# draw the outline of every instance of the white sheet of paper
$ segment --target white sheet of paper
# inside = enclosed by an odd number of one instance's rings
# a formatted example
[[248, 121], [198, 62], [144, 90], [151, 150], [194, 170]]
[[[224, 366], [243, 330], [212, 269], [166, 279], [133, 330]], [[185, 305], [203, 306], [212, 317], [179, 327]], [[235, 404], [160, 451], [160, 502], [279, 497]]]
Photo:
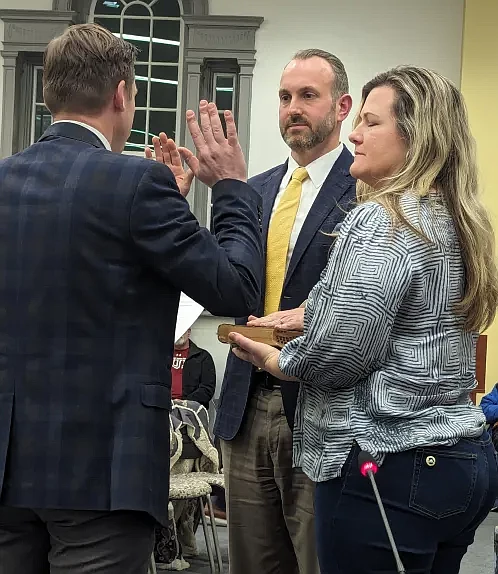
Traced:
[[175, 341], [179, 339], [193, 324], [201, 314], [204, 308], [182, 292], [181, 294], [177, 317], [175, 332]]

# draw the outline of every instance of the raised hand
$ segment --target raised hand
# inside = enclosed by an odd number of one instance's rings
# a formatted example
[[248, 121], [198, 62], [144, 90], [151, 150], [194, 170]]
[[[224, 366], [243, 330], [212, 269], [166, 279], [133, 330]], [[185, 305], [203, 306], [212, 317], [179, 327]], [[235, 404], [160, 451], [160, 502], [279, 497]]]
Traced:
[[243, 153], [238, 140], [233, 114], [228, 111], [224, 112], [227, 134], [226, 139], [216, 105], [203, 100], [199, 105], [199, 114], [200, 126], [197, 120], [195, 114], [192, 110], [187, 110], [187, 125], [197, 152], [196, 156], [186, 148], [178, 148], [179, 153], [198, 179], [210, 187], [214, 186], [218, 181], [225, 179], [235, 179], [247, 182], [247, 168]]
[[[187, 196], [190, 190], [194, 175], [191, 169], [184, 170], [181, 157], [175, 142], [171, 139], [162, 131], [157, 138], [155, 135], [152, 139], [154, 150], [155, 160], [168, 166], [174, 175], [176, 182], [183, 197]], [[149, 159], [153, 159], [152, 150], [146, 145], [145, 152], [145, 157]]]

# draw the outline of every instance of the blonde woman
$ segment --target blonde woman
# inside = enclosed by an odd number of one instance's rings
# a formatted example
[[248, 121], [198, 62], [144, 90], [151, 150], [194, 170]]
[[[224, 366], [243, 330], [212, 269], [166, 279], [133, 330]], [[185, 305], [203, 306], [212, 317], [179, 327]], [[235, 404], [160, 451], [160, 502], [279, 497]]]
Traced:
[[445, 78], [429, 70], [402, 66], [377, 76], [364, 87], [360, 111], [350, 138], [356, 149], [350, 173], [358, 179], [358, 206], [344, 220], [323, 277], [310, 294], [304, 318], [304, 335], [285, 346], [281, 352], [232, 333], [236, 354], [279, 378], [302, 381], [294, 435], [294, 463], [317, 483], [315, 504], [318, 550], [322, 574], [395, 573], [396, 566], [369, 481], [360, 474], [357, 461], [360, 450], [368, 451], [380, 465], [377, 481], [406, 572], [421, 574], [455, 574], [476, 530], [492, 506], [498, 490], [498, 474], [495, 456], [482, 412], [468, 398], [475, 385], [475, 350], [478, 333], [490, 325], [497, 310], [498, 286], [492, 226], [479, 199], [475, 153], [462, 94]]

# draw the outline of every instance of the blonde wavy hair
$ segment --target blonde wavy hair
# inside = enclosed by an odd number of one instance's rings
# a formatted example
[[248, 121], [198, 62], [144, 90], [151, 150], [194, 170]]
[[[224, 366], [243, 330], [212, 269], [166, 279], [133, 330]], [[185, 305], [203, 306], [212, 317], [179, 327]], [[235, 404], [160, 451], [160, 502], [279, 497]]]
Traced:
[[[390, 86], [396, 93], [393, 112], [399, 133], [405, 141], [408, 151], [404, 164], [397, 173], [382, 180], [375, 189], [359, 180], [357, 186], [358, 203], [373, 200], [381, 204], [391, 216], [394, 225], [404, 224], [423, 236], [421, 231], [408, 222], [403, 213], [400, 201], [402, 195], [408, 190], [421, 198], [433, 191], [442, 199], [452, 217], [459, 240], [466, 276], [464, 295], [456, 310], [466, 318], [465, 327], [470, 331], [482, 331], [490, 326], [496, 314], [498, 303], [498, 272], [495, 257], [495, 239], [490, 219], [480, 199], [475, 143], [470, 131], [466, 107], [462, 94], [450, 81], [439, 74], [424, 68], [409, 66], [401, 66], [380, 74], [364, 85], [360, 110], [371, 90], [381, 86]], [[359, 114], [354, 125], [359, 124]]]

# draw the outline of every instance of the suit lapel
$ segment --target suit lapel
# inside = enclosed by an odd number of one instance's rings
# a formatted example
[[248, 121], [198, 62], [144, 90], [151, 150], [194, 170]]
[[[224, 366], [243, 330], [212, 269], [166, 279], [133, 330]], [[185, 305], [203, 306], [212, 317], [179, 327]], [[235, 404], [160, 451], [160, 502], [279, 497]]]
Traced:
[[[262, 204], [263, 215], [262, 224], [262, 231], [264, 255], [264, 259], [265, 271], [266, 269], [266, 260], [267, 240], [269, 224], [275, 199], [278, 194], [281, 182], [288, 168], [288, 161], [287, 161], [275, 169], [268, 177], [261, 186]], [[264, 313], [264, 295], [263, 295], [257, 314], [258, 316], [262, 316]], [[266, 287], [266, 273], [263, 274], [262, 293], [264, 294]]]
[[[351, 154], [345, 146], [342, 152], [330, 171], [325, 181], [306, 218], [293, 251], [284, 282], [284, 288], [289, 281], [300, 260], [316, 233], [320, 231], [323, 222], [330, 213], [337, 209], [341, 209], [340, 202], [342, 198], [350, 186], [354, 184], [354, 178], [350, 175], [349, 170], [352, 160]], [[325, 232], [329, 233], [333, 230], [326, 229]]]
[[262, 194], [263, 211], [262, 230], [264, 241], [264, 248], [265, 260], [266, 258], [266, 252], [267, 238], [270, 219], [273, 207], [276, 197], [278, 194], [281, 182], [288, 168], [288, 163], [287, 161], [277, 168], [268, 178], [263, 185]]

